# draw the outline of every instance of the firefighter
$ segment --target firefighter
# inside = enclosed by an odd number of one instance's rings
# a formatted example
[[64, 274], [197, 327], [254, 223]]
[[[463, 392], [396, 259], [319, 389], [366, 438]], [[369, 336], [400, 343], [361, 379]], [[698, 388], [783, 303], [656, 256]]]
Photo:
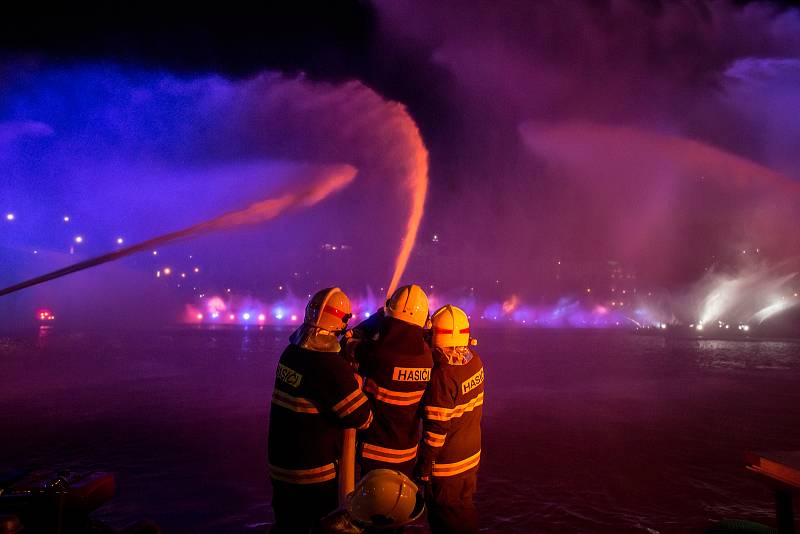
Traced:
[[418, 462], [414, 470], [415, 478], [428, 486], [426, 490], [429, 523], [434, 534], [445, 533], [469, 534], [478, 533], [478, 522], [473, 497], [475, 491], [481, 451], [481, 430], [480, 426], [484, 396], [484, 373], [482, 361], [471, 345], [468, 317], [460, 308], [448, 305], [439, 309], [432, 317], [432, 337], [435, 365], [424, 401], [423, 438], [420, 448]]
[[367, 397], [362, 392], [360, 379], [339, 354], [340, 346], [339, 336], [343, 333], [351, 316], [350, 301], [343, 291], [335, 287], [321, 290], [313, 296], [306, 307], [304, 322], [290, 337], [290, 343], [283, 352], [278, 363], [270, 411], [268, 446], [269, 469], [273, 490], [272, 502], [275, 518], [272, 533], [308, 533], [321, 518], [338, 507], [337, 469], [342, 430], [348, 428], [367, 429], [373, 418]]
[[385, 532], [394, 530], [417, 519], [424, 510], [424, 500], [417, 485], [401, 472], [385, 469], [375, 469], [362, 478], [356, 486], [354, 492], [348, 495], [345, 507], [325, 517], [313, 532], [317, 534], [332, 533], [360, 534], [366, 532]]
[[384, 308], [384, 315], [377, 324], [369, 319], [369, 334], [360, 336], [362, 340], [355, 346], [354, 355], [359, 372], [365, 379], [364, 389], [371, 401], [375, 418], [370, 428], [360, 433], [359, 458], [362, 476], [373, 469], [384, 468], [395, 470], [411, 476], [415, 464], [420, 434], [420, 407], [423, 395], [428, 383], [433, 364], [430, 348], [425, 342], [423, 329], [429, 319], [427, 297], [421, 288], [415, 284], [401, 287], [388, 299]]

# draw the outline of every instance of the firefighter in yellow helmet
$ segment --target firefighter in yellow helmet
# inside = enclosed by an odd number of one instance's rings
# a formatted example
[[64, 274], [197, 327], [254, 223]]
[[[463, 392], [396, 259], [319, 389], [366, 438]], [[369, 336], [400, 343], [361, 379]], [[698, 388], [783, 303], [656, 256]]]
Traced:
[[313, 296], [307, 305], [304, 322], [290, 337], [290, 343], [283, 352], [277, 366], [270, 411], [268, 445], [269, 470], [273, 488], [272, 503], [275, 515], [273, 533], [307, 533], [325, 515], [336, 509], [338, 502], [337, 470], [342, 430], [348, 428], [366, 429], [372, 421], [370, 403], [362, 392], [360, 380], [340, 355], [339, 336], [344, 332], [351, 315], [349, 299], [341, 289], [333, 287], [320, 291]]
[[433, 346], [435, 365], [429, 386], [424, 399], [423, 439], [420, 448], [418, 462], [414, 471], [415, 477], [429, 486], [426, 495], [429, 523], [434, 534], [445, 533], [474, 534], [478, 532], [478, 520], [473, 498], [476, 486], [481, 450], [481, 419], [484, 396], [484, 371], [481, 359], [472, 347], [468, 317], [460, 308], [448, 304], [436, 311], [432, 318], [431, 342]]
[[405, 475], [397, 471], [386, 469], [375, 469], [363, 477], [356, 486], [354, 492], [348, 495], [345, 508], [327, 516], [313, 532], [319, 534], [376, 532], [396, 529], [417, 519], [424, 510], [424, 499], [417, 486]]
[[427, 297], [419, 285], [406, 285], [397, 289], [387, 301], [382, 315], [372, 317], [355, 328], [355, 339], [359, 340], [354, 349], [354, 358], [365, 381], [364, 389], [371, 401], [375, 419], [370, 428], [360, 433], [359, 458], [362, 474], [378, 468], [386, 468], [399, 471], [410, 477], [415, 464], [420, 434], [420, 404], [429, 380], [433, 363], [430, 349], [424, 340], [424, 328], [429, 319]]

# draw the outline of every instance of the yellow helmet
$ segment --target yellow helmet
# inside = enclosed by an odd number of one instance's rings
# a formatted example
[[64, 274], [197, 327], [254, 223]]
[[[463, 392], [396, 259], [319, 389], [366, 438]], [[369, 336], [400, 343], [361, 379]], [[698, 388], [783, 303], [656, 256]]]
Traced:
[[350, 301], [346, 294], [339, 287], [334, 287], [318, 291], [310, 300], [307, 305], [305, 313], [304, 324], [313, 327], [335, 332], [343, 331], [347, 328], [347, 323], [352, 316]]
[[470, 330], [468, 318], [465, 312], [456, 306], [446, 305], [435, 312], [432, 318], [432, 340], [433, 346], [441, 348], [466, 346], [470, 345]]
[[388, 469], [375, 469], [366, 474], [358, 483], [354, 492], [347, 497], [347, 509], [351, 517], [361, 524], [367, 526], [374, 526], [380, 528], [389, 528], [402, 526], [418, 518], [424, 510], [424, 500], [417, 487], [407, 476], [400, 472]]
[[428, 300], [426, 295], [420, 286], [414, 284], [399, 287], [386, 302], [385, 309], [386, 315], [416, 326], [424, 327], [428, 318]]

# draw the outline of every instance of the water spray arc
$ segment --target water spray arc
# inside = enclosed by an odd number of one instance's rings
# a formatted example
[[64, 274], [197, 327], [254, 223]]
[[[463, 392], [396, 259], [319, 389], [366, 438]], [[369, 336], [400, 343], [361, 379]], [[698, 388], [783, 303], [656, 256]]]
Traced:
[[0, 297], [5, 295], [99, 265], [120, 259], [145, 250], [149, 250], [166, 244], [216, 231], [268, 221], [285, 212], [297, 208], [310, 207], [344, 188], [352, 182], [356, 175], [356, 169], [349, 165], [340, 165], [327, 168], [324, 177], [300, 188], [277, 197], [264, 200], [254, 203], [244, 209], [226, 213], [218, 217], [132, 245], [119, 250], [86, 260], [5, 288], [0, 289]]
[[428, 153], [416, 124], [403, 108], [401, 127], [413, 149], [413, 153], [408, 164], [409, 168], [405, 169], [405, 185], [410, 195], [410, 208], [404, 236], [396, 260], [393, 274], [388, 286], [387, 297], [391, 296], [397, 287], [408, 263], [412, 251], [414, 247], [421, 220], [424, 214], [424, 207], [427, 194], [428, 182]]

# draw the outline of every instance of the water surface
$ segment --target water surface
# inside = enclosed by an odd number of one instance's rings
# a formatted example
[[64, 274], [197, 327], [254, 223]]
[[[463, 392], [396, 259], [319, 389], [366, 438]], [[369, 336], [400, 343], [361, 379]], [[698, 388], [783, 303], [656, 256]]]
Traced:
[[[736, 517], [772, 522], [772, 495], [744, 472], [742, 455], [747, 450], [800, 449], [800, 345], [794, 342], [760, 341], [667, 340], [622, 332], [477, 330], [486, 370], [483, 461], [479, 481], [479, 509], [486, 532], [700, 532], [713, 519]], [[119, 495], [97, 515], [118, 527], [145, 516], [159, 522], [167, 532], [260, 532], [272, 521], [266, 467], [266, 427], [274, 366], [290, 332], [278, 329], [172, 329], [154, 332], [82, 332], [53, 328], [0, 336], [0, 437], [0, 467], [50, 466], [114, 471], [118, 475]]]

